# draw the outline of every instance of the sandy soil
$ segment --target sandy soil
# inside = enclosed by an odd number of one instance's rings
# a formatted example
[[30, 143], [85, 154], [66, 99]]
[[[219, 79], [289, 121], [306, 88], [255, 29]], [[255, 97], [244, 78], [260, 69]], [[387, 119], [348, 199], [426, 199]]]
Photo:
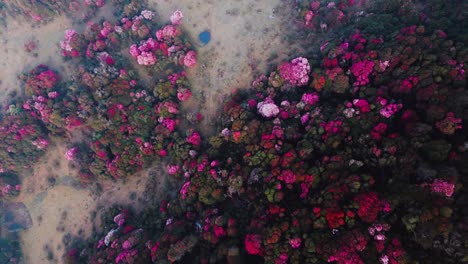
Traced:
[[[162, 21], [168, 21], [173, 11], [180, 9], [184, 14], [183, 28], [196, 44], [198, 53], [198, 66], [188, 72], [195, 96], [184, 105], [192, 111], [201, 111], [205, 118], [205, 133], [211, 133], [212, 123], [217, 114], [222, 101], [233, 91], [240, 88], [248, 88], [255, 77], [266, 71], [269, 65], [297, 53], [290, 45], [285, 37], [290, 31], [290, 20], [284, 17], [289, 11], [282, 0], [241, 0], [237, 1], [221, 0], [149, 0], [150, 6], [157, 11]], [[141, 176], [133, 177], [127, 181], [103, 181], [99, 183], [102, 191], [98, 193], [95, 185], [83, 189], [77, 181], [76, 171], [64, 157], [66, 142], [58, 141], [32, 169], [23, 173], [23, 191], [17, 200], [24, 203], [30, 211], [34, 226], [21, 232], [25, 263], [61, 263], [65, 244], [71, 236], [89, 237], [93, 228], [92, 212], [99, 213], [103, 205], [118, 204], [126, 204], [138, 209], [145, 205], [154, 194], [162, 194], [167, 181], [161, 165], [149, 171], [143, 171]], [[62, 62], [59, 54], [58, 43], [62, 38], [65, 29], [83, 27], [60, 15], [46, 25], [33, 26], [17, 18], [6, 18], [7, 27], [0, 29], [0, 97], [1, 104], [13, 90], [20, 91], [21, 86], [16, 76], [40, 63], [46, 64], [60, 71], [65, 78], [72, 69]], [[198, 33], [208, 29], [212, 36], [211, 42], [204, 46], [198, 41]], [[32, 53], [25, 52], [24, 44], [32, 40], [37, 43], [37, 50]], [[113, 13], [110, 8], [99, 11], [98, 16], [109, 16]]]

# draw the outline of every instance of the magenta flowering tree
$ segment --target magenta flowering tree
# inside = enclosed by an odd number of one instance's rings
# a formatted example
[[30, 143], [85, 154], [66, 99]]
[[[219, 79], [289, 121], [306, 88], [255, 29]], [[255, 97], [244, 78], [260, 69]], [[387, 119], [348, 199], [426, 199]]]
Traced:
[[[84, 32], [80, 34], [74, 30], [67, 30], [61, 46], [65, 56], [74, 58], [79, 64], [79, 78], [74, 88], [52, 95], [61, 107], [61, 123], [66, 125], [65, 129], [69, 132], [77, 128], [89, 135], [86, 148], [80, 148], [80, 152], [89, 150], [89, 154], [82, 154], [77, 161], [86, 173], [117, 178], [132, 174], [149, 165], [157, 158], [167, 156], [172, 146], [178, 139], [176, 128], [180, 122], [179, 104], [191, 97], [189, 85], [185, 77], [184, 67], [193, 67], [196, 62], [195, 55], [180, 28], [182, 14], [179, 10], [173, 14], [171, 24], [161, 27], [156, 23], [155, 14], [149, 10], [140, 11], [131, 9], [137, 7], [129, 2], [121, 20], [115, 23], [105, 21], [101, 24], [89, 22]], [[126, 56], [114, 51], [129, 48], [129, 55], [136, 59], [138, 66], [125, 64]], [[133, 67], [140, 68], [154, 76], [154, 80], [142, 80]], [[46, 123], [60, 123], [55, 117], [54, 112], [46, 109], [47, 118], [43, 118]], [[148, 86], [148, 82], [155, 82], [154, 87]]]
[[289, 63], [284, 63], [281, 65], [279, 67], [280, 76], [286, 81], [290, 83], [291, 85], [296, 86], [303, 86], [307, 84], [309, 80], [310, 66], [308, 60], [305, 58], [299, 57], [294, 59]]
[[152, 68], [159, 72], [167, 63], [175, 63], [181, 66], [191, 67], [196, 64], [196, 54], [191, 48], [189, 42], [184, 39], [180, 26], [182, 22], [183, 15], [181, 11], [177, 10], [171, 17], [171, 24], [158, 28], [154, 33], [150, 31], [154, 28], [154, 12], [147, 10], [142, 10], [141, 15], [130, 18], [123, 18], [121, 22], [125, 23], [117, 29], [124, 35], [127, 28], [129, 36], [136, 34], [142, 40], [136, 44], [132, 44], [129, 48], [130, 55], [137, 60], [138, 65], [151, 66], [146, 68]]
[[0, 168], [0, 172], [14, 171], [29, 167], [43, 154], [49, 144], [49, 140], [47, 132], [43, 125], [34, 118], [30, 116], [22, 110], [20, 105], [14, 104], [10, 104], [8, 112], [3, 114], [1, 117], [0, 135], [2, 136]]
[[79, 114], [79, 103], [76, 97], [70, 93], [66, 84], [60, 81], [60, 77], [55, 71], [51, 70], [45, 65], [39, 65], [23, 77], [26, 83], [26, 93], [27, 97], [22, 106], [22, 110], [29, 114], [32, 118], [40, 120], [47, 128], [51, 132], [55, 134], [62, 134], [71, 132], [82, 125], [83, 119]]

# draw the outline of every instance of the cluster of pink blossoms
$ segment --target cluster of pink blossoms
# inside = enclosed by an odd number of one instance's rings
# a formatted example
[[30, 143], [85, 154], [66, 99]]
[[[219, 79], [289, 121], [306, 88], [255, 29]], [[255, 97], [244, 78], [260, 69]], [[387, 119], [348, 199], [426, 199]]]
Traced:
[[192, 182], [188, 181], [185, 183], [184, 184], [181, 189], [180, 192], [182, 199], [185, 199], [187, 195], [188, 190], [190, 186], [190, 183]]
[[190, 143], [195, 146], [199, 146], [201, 143], [201, 137], [199, 133], [197, 132], [193, 132], [190, 136], [188, 136], [186, 140], [189, 144]]
[[279, 69], [281, 77], [293, 85], [298, 86], [303, 86], [307, 84], [309, 80], [310, 65], [307, 59], [302, 57], [299, 57], [292, 60], [291, 63], [284, 63], [278, 67]]
[[40, 138], [31, 142], [33, 145], [37, 147], [37, 149], [44, 149], [48, 146], [49, 142], [45, 139], [44, 138]]
[[8, 184], [6, 184], [6, 185], [0, 188], [0, 197], [5, 196], [11, 194], [10, 192], [12, 191], [16, 191], [17, 192], [21, 191], [21, 185], [16, 185], [13, 187], [12, 185]]
[[97, 57], [102, 64], [106, 64], [111, 66], [115, 64], [115, 61], [111, 55], [106, 52], [100, 52]]
[[65, 158], [69, 161], [73, 161], [74, 159], [75, 154], [78, 152], [78, 148], [77, 147], [73, 147], [73, 148], [68, 149], [66, 153], [65, 154]]
[[188, 100], [192, 95], [191, 91], [189, 90], [191, 89], [183, 88], [179, 88], [177, 92], [177, 98], [181, 101], [183, 102], [184, 101]]
[[156, 38], [160, 41], [170, 41], [174, 39], [175, 37], [181, 33], [180, 29], [175, 25], [166, 25], [166, 26], [159, 30], [155, 33]]
[[48, 103], [49, 101], [43, 96], [38, 96], [30, 100], [29, 100], [23, 104], [23, 109], [31, 111], [30, 113], [35, 117], [40, 117], [44, 122], [48, 122], [49, 120], [49, 116], [52, 111], [50, 107], [48, 107]]
[[137, 59], [137, 63], [141, 65], [154, 65], [156, 62], [156, 57], [154, 53], [154, 52], [160, 48], [160, 47], [159, 43], [152, 38], [150, 38], [145, 41], [142, 41], [139, 46], [135, 44], [131, 45], [129, 51], [132, 57], [136, 58]]
[[65, 118], [66, 129], [69, 131], [71, 131], [78, 127], [82, 125], [82, 124], [81, 120], [73, 116], [69, 116]]
[[382, 138], [382, 136], [386, 131], [388, 127], [387, 124], [380, 122], [373, 128], [370, 134], [373, 139], [376, 140], [381, 140]]
[[392, 117], [395, 113], [401, 109], [402, 109], [403, 105], [401, 104], [394, 104], [396, 103], [389, 104], [387, 100], [387, 99], [381, 97], [377, 97], [376, 102], [382, 106], [379, 113], [386, 118], [388, 118]]
[[170, 175], [174, 175], [178, 173], [180, 169], [181, 168], [177, 165], [168, 165], [166, 168], [167, 170]]
[[451, 183], [444, 181], [440, 179], [435, 179], [433, 183], [430, 185], [431, 191], [435, 193], [439, 193], [444, 195], [447, 197], [451, 197], [453, 194], [455, 189], [455, 185]]
[[100, 33], [104, 38], [108, 38], [109, 34], [114, 30], [115, 30], [116, 26], [113, 27], [111, 23], [107, 21], [105, 21], [104, 20], [102, 30], [101, 28]]
[[398, 110], [402, 108], [402, 106], [398, 104], [387, 104], [389, 105], [385, 105], [380, 111], [380, 114], [385, 117], [388, 118], [392, 117]]
[[353, 64], [350, 69], [352, 73], [356, 78], [356, 80], [354, 83], [355, 86], [362, 86], [367, 84], [370, 82], [369, 77], [373, 70], [374, 64], [374, 62], [366, 60], [365, 60]]
[[181, 23], [183, 16], [182, 12], [180, 10], [176, 10], [171, 16], [170, 18], [172, 25], [167, 25], [161, 29], [157, 31], [156, 32], [156, 38], [160, 41], [167, 40], [171, 40], [175, 37], [181, 32], [179, 28], [178, 27]]
[[142, 153], [146, 155], [153, 155], [154, 153], [154, 149], [153, 145], [149, 142], [140, 142], [142, 143], [136, 142], [138, 143], [140, 147], [139, 148]]
[[180, 25], [183, 17], [183, 13], [179, 10], [177, 10], [171, 15], [170, 19], [172, 24], [175, 25]]
[[[165, 56], [169, 56], [170, 53], [174, 53], [180, 50], [182, 48], [176, 45], [172, 45], [174, 38], [181, 34], [179, 26], [183, 17], [182, 11], [176, 10], [171, 17], [171, 25], [167, 25], [155, 32], [156, 39], [150, 38], [140, 43], [140, 45], [134, 44], [129, 49], [131, 56], [137, 59], [138, 64], [143, 65], [153, 65], [157, 62], [156, 53], [157, 50], [161, 50]], [[196, 52], [190, 49], [181, 60], [180, 63], [188, 67], [193, 67], [196, 63]], [[153, 13], [149, 11], [142, 13], [142, 17], [149, 19], [153, 18]]]
[[187, 53], [184, 57], [183, 61], [185, 66], [187, 67], [191, 67], [195, 65], [196, 63], [196, 53], [192, 50], [188, 52]]
[[382, 241], [386, 240], [385, 232], [389, 231], [390, 229], [390, 225], [383, 223], [385, 224], [374, 224], [368, 228], [369, 235], [370, 235], [377, 241]]
[[138, 255], [138, 250], [136, 249], [130, 250], [126, 249], [116, 257], [115, 262], [116, 263], [121, 263], [127, 262], [128, 259], [130, 259], [135, 256]]
[[67, 29], [65, 32], [65, 39], [64, 41], [60, 41], [60, 46], [62, 50], [64, 56], [69, 56], [76, 57], [80, 55], [79, 51], [74, 48], [73, 46], [73, 42], [77, 40], [76, 39], [78, 36], [77, 32], [75, 30], [71, 29]]
[[114, 221], [119, 227], [123, 226], [125, 222], [126, 214], [124, 211], [123, 213], [121, 213], [115, 216], [113, 220], [114, 220]]
[[291, 247], [296, 249], [300, 247], [301, 245], [302, 240], [301, 239], [300, 237], [295, 237], [297, 238], [293, 238], [289, 240], [289, 245], [290, 243]]
[[284, 170], [279, 177], [279, 179], [283, 181], [287, 184], [292, 184], [296, 182], [296, 175], [290, 170]]
[[354, 248], [358, 246], [350, 245], [351, 246], [346, 245], [342, 245], [333, 255], [329, 256], [328, 261], [329, 262], [335, 262], [341, 264], [364, 264], [364, 263], [361, 258], [357, 251], [362, 251]]
[[149, 10], [142, 10], [141, 13], [141, 17], [142, 15], [144, 19], [150, 20], [155, 16], [154, 12], [153, 12]]
[[54, 91], [48, 93], [48, 97], [51, 99], [53, 99], [57, 98], [60, 94], [58, 92]]
[[169, 118], [162, 118], [160, 121], [160, 122], [163, 126], [169, 130], [169, 132], [173, 132], [175, 128], [176, 124], [177, 126], [177, 121], [173, 119]]
[[331, 121], [321, 123], [320, 126], [324, 128], [327, 133], [332, 134], [336, 134], [340, 132], [341, 132], [343, 123], [343, 121], [339, 120], [329, 120]]
[[351, 108], [352, 106], [353, 105], [358, 108], [360, 113], [367, 113], [371, 111], [370, 105], [368, 101], [365, 99], [354, 99], [352, 103], [352, 105], [350, 104], [347, 105], [348, 108]]
[[264, 117], [270, 118], [274, 117], [278, 115], [280, 111], [279, 112], [279, 107], [275, 104], [271, 98], [267, 98], [265, 101], [258, 103], [257, 108], [259, 113]]
[[50, 89], [54, 87], [57, 82], [58, 82], [60, 78], [55, 72], [51, 70], [46, 70], [48, 71], [45, 71], [36, 76], [36, 85], [42, 88]]
[[261, 255], [262, 253], [262, 249], [261, 245], [262, 243], [262, 239], [260, 235], [254, 234], [247, 234], [245, 237], [244, 242], [246, 251], [250, 254], [253, 255]]
[[158, 104], [155, 108], [155, 112], [158, 114], [159, 114], [164, 111], [166, 111], [169, 113], [173, 114], [177, 114], [179, 110], [178, 109], [178, 104], [172, 101], [166, 101]]
[[407, 93], [411, 92], [412, 88], [416, 85], [418, 84], [419, 80], [420, 79], [416, 76], [409, 76], [409, 77], [401, 82], [399, 90], [400, 93]]
[[313, 17], [314, 17], [314, 12], [312, 10], [308, 10], [305, 15], [304, 17], [305, 23], [306, 27], [307, 26], [311, 25]]
[[319, 101], [319, 97], [317, 93], [304, 93], [301, 99], [301, 101], [308, 105], [313, 105]]
[[143, 65], [154, 65], [156, 62], [156, 58], [153, 53], [146, 52], [142, 52], [137, 58], [137, 60], [138, 64]]

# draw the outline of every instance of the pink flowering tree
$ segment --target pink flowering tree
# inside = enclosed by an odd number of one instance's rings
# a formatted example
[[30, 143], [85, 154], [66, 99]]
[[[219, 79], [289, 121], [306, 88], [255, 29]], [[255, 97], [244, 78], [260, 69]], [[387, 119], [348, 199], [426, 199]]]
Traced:
[[[80, 64], [78, 68], [79, 80], [77, 84], [82, 92], [77, 96], [71, 91], [51, 91], [45, 101], [37, 103], [35, 98], [28, 103], [28, 107], [52, 127], [62, 125], [67, 133], [79, 130], [89, 135], [91, 140], [86, 140], [87, 147], [80, 148], [78, 162], [83, 169], [83, 175], [96, 175], [118, 178], [133, 174], [149, 165], [156, 158], [166, 157], [179, 139], [175, 131], [181, 121], [179, 115], [179, 103], [188, 100], [191, 96], [190, 86], [186, 80], [183, 67], [193, 67], [196, 62], [196, 54], [191, 48], [190, 42], [186, 41], [180, 26], [183, 17], [182, 12], [176, 11], [171, 18], [171, 24], [163, 26], [156, 25], [156, 16], [154, 12], [147, 9], [140, 11], [129, 9], [134, 11], [125, 13], [118, 22], [105, 21], [101, 23], [89, 22], [83, 34], [71, 29], [66, 31], [64, 40], [61, 44], [63, 50], [69, 55], [75, 54]], [[154, 78], [155, 87], [151, 87], [137, 81], [140, 77], [133, 68], [143, 65]], [[138, 65], [125, 64], [126, 57], [114, 51], [127, 49]], [[58, 114], [56, 108], [50, 109], [48, 101], [61, 105], [63, 111]], [[171, 75], [165, 72], [171, 67]], [[36, 105], [45, 107], [38, 110]], [[137, 3], [131, 3], [137, 7]]]
[[44, 152], [49, 144], [48, 134], [41, 123], [36, 119], [21, 110], [21, 106], [17, 105], [10, 105], [10, 111], [12, 108], [19, 110], [2, 116], [0, 130], [0, 134], [2, 137], [2, 151], [0, 151], [0, 172], [14, 171], [30, 167], [34, 164]]
[[[132, 44], [129, 49], [129, 53], [136, 60], [139, 65], [150, 66], [156, 65], [158, 64], [163, 65], [175, 59], [179, 61], [179, 65], [187, 67], [193, 67], [196, 63], [196, 53], [191, 48], [189, 43], [185, 44], [181, 44], [183, 35], [180, 26], [182, 22], [183, 15], [181, 11], [177, 9], [170, 18], [171, 24], [163, 26], [154, 33], [154, 37], [151, 36], [145, 40], [141, 40], [139, 44]], [[140, 27], [148, 24], [147, 20], [151, 20], [148, 12], [145, 13], [147, 18], [143, 15], [143, 19], [134, 18], [131, 20], [126, 20], [125, 22], [132, 25], [131, 28], [134, 31], [138, 31]], [[160, 67], [156, 67], [157, 70]]]
[[290, 63], [284, 63], [279, 66], [279, 72], [281, 77], [292, 85], [295, 86], [304, 86], [309, 82], [310, 65], [308, 59], [301, 57], [293, 59]]

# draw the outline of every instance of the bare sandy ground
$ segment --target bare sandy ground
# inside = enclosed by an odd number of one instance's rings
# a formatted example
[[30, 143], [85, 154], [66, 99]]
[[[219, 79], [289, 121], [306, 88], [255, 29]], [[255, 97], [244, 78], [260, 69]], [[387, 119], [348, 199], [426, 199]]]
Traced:
[[[211, 133], [212, 124], [222, 102], [232, 91], [242, 88], [248, 88], [255, 77], [267, 70], [269, 64], [282, 60], [296, 53], [285, 36], [291, 29], [290, 19], [283, 17], [288, 14], [287, 1], [275, 0], [241, 0], [237, 1], [223, 0], [149, 0], [150, 7], [158, 12], [161, 21], [168, 21], [171, 14], [178, 9], [184, 13], [183, 29], [188, 33], [197, 47], [198, 55], [198, 66], [188, 72], [195, 96], [184, 106], [191, 111], [201, 111], [205, 118], [205, 133]], [[64, 245], [70, 236], [90, 237], [93, 227], [92, 212], [99, 213], [103, 205], [126, 204], [137, 209], [145, 205], [151, 195], [164, 193], [166, 178], [161, 166], [140, 173], [142, 177], [132, 177], [125, 182], [100, 181], [102, 192], [96, 192], [96, 185], [86, 188], [79, 187], [75, 170], [64, 157], [66, 142], [58, 141], [32, 169], [23, 173], [23, 191], [17, 200], [24, 203], [30, 211], [34, 226], [21, 232], [25, 263], [63, 263]], [[20, 90], [21, 85], [16, 76], [40, 63], [47, 64], [60, 71], [65, 78], [71, 69], [59, 57], [58, 43], [63, 37], [64, 29], [83, 27], [60, 15], [47, 24], [34, 26], [20, 20], [21, 18], [6, 18], [7, 28], [0, 27], [0, 103], [4, 102], [10, 92]], [[198, 41], [198, 33], [209, 29], [212, 37], [211, 42], [204, 46]], [[32, 40], [37, 43], [36, 57], [25, 51], [24, 44]], [[112, 13], [110, 9], [103, 9], [97, 16], [110, 16]]]

